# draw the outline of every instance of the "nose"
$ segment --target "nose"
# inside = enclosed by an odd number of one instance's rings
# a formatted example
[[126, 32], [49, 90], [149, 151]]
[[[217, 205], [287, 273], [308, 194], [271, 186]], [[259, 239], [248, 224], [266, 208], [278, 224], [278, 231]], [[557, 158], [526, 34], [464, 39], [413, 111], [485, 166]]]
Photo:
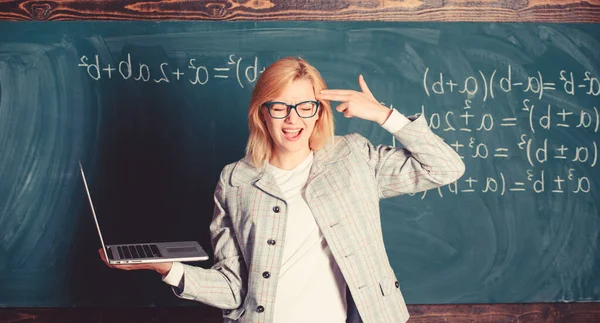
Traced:
[[288, 116], [285, 120], [288, 123], [292, 124], [296, 122], [300, 118], [298, 114], [296, 109], [292, 109], [292, 110]]

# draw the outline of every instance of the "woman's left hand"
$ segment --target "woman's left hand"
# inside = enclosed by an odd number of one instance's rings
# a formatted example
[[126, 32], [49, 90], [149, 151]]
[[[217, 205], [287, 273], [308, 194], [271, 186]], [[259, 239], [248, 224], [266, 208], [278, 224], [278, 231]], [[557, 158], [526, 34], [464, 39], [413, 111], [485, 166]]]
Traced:
[[360, 75], [358, 81], [362, 91], [332, 89], [322, 90], [317, 97], [320, 99], [343, 102], [336, 107], [337, 112], [342, 112], [346, 118], [356, 117], [367, 120], [373, 121], [379, 123], [380, 125], [384, 123], [392, 112], [392, 110], [380, 104], [375, 98], [369, 89], [362, 75]]

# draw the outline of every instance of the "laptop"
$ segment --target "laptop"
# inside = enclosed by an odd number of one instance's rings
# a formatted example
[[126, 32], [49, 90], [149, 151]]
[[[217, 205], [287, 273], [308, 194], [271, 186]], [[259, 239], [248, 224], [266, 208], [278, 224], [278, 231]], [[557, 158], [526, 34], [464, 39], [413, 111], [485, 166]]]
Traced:
[[79, 166], [89, 202], [101, 242], [106, 258], [110, 264], [127, 264], [144, 263], [175, 262], [173, 261], [183, 262], [204, 261], [210, 259], [198, 242], [194, 241], [148, 243], [105, 245], [103, 239], [101, 231], [91, 197], [82, 165], [80, 160]]

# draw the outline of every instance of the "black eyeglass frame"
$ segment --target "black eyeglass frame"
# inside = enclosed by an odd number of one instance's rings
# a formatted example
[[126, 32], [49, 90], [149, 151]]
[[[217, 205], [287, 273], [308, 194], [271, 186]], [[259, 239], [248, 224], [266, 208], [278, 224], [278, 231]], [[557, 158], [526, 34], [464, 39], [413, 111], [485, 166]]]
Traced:
[[[306, 118], [306, 119], [314, 117], [317, 113], [321, 103], [320, 101], [312, 100], [308, 100], [306, 101], [300, 102], [294, 105], [291, 105], [284, 102], [274, 101], [270, 102], [266, 102], [262, 105], [267, 108], [268, 111], [270, 116], [275, 119], [283, 119], [287, 118], [290, 114], [292, 110], [295, 110], [297, 115], [301, 118]], [[316, 107], [314, 112], [311, 116], [305, 117], [302, 116], [298, 113], [297, 106], [308, 102], [315, 103]], [[271, 107], [275, 104], [282, 104], [288, 107], [288, 111], [286, 115], [282, 117], [274, 117], [271, 112]]]

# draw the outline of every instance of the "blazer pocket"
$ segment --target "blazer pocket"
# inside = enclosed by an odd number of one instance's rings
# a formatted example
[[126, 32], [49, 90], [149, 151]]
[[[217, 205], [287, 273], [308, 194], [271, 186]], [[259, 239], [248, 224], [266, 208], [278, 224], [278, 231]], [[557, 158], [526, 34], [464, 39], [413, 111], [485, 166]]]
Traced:
[[230, 310], [223, 310], [223, 318], [226, 318], [230, 320], [236, 321], [241, 317], [242, 317], [245, 312], [246, 309], [243, 307], [241, 307], [236, 309]]
[[392, 276], [387, 276], [379, 281], [379, 284], [381, 292], [383, 296], [387, 296], [391, 295], [396, 292], [399, 288], [399, 284], [395, 276], [391, 275]]

